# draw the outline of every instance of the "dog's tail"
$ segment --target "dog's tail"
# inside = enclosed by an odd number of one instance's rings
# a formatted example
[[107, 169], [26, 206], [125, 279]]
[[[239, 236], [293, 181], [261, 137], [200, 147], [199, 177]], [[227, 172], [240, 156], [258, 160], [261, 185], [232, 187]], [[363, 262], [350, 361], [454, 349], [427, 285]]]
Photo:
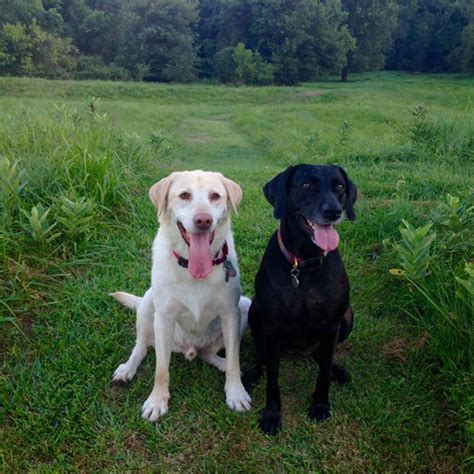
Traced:
[[108, 293], [123, 305], [131, 309], [137, 309], [142, 299], [143, 298], [128, 293], [119, 291], [120, 292]]

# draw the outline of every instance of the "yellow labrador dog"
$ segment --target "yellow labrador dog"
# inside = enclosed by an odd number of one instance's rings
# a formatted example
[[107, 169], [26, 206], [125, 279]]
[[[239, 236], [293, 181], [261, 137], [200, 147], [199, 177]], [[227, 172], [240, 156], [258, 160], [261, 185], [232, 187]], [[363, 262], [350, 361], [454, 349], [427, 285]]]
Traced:
[[[227, 405], [233, 410], [244, 411], [250, 408], [251, 399], [241, 383], [239, 357], [240, 336], [247, 325], [247, 314], [250, 303], [248, 299], [240, 296], [240, 277], [231, 229], [228, 203], [235, 212], [243, 194], [239, 185], [219, 173], [198, 171], [173, 172], [150, 188], [150, 197], [157, 209], [160, 226], [153, 244], [152, 282], [151, 287], [142, 298], [122, 292], [112, 294], [120, 303], [137, 310], [137, 334], [135, 346], [127, 362], [120, 365], [114, 373], [113, 381], [126, 382], [133, 378], [139, 365], [145, 356], [148, 346], [154, 346], [156, 353], [156, 366], [154, 388], [142, 408], [142, 417], [153, 422], [168, 411], [169, 389], [169, 365], [171, 352], [182, 352], [188, 360], [197, 356], [226, 372], [225, 392]], [[217, 352], [225, 346], [226, 358], [218, 357]]]

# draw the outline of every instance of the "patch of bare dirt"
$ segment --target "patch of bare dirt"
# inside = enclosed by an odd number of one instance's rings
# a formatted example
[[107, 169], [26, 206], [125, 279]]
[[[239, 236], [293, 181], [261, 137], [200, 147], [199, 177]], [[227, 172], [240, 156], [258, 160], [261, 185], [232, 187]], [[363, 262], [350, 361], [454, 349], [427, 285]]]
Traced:
[[384, 358], [388, 361], [399, 362], [406, 362], [410, 353], [421, 349], [425, 346], [427, 339], [426, 335], [422, 335], [421, 337], [413, 341], [409, 341], [400, 338], [390, 341], [383, 346], [382, 350], [382, 354]]
[[303, 91], [296, 94], [296, 97], [302, 98], [306, 98], [317, 97], [327, 93], [329, 91], [323, 90], [310, 90], [306, 91]]
[[188, 141], [191, 143], [198, 144], [208, 144], [213, 142], [214, 141], [212, 138], [207, 135], [198, 135], [190, 137]]

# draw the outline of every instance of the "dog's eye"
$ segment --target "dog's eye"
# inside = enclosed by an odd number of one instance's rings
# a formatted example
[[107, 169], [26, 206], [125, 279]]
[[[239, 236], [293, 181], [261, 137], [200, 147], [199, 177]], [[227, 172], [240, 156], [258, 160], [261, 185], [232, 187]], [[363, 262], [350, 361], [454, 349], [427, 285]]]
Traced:
[[335, 187], [336, 191], [343, 191], [345, 189], [343, 184], [337, 184]]
[[300, 186], [304, 189], [308, 189], [311, 188], [311, 184], [307, 182], [305, 182]]
[[221, 195], [216, 192], [214, 192], [210, 194], [210, 200], [213, 201], [220, 199]]
[[183, 200], [190, 200], [191, 198], [191, 194], [188, 192], [181, 192], [183, 193], [179, 194], [179, 198]]

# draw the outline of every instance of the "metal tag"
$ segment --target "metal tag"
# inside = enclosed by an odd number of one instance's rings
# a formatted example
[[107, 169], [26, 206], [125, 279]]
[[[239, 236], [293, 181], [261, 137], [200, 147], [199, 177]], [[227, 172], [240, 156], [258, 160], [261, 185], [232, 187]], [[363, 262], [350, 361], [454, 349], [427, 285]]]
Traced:
[[229, 259], [228, 259], [224, 261], [223, 265], [225, 272], [225, 281], [228, 282], [230, 277], [234, 277], [238, 274], [237, 273], [232, 263]]
[[298, 279], [298, 277], [300, 273], [298, 268], [294, 266], [290, 272], [292, 280], [292, 285], [294, 289], [298, 288], [300, 283]]

